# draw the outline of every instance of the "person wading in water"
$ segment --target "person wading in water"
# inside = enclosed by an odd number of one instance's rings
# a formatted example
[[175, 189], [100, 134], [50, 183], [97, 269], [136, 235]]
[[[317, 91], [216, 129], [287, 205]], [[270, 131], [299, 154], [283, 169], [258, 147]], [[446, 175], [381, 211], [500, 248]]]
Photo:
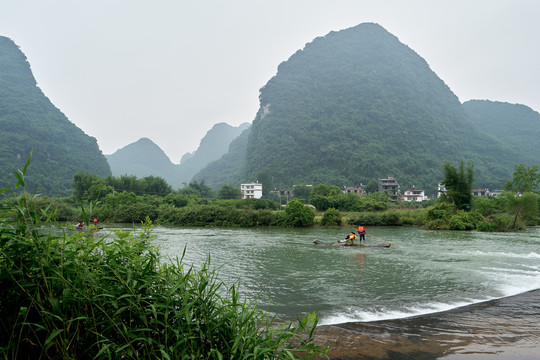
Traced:
[[364, 245], [365, 243], [365, 237], [366, 231], [364, 227], [360, 225], [357, 230], [357, 231], [359, 235], [359, 240], [360, 244], [362, 244], [362, 240]]

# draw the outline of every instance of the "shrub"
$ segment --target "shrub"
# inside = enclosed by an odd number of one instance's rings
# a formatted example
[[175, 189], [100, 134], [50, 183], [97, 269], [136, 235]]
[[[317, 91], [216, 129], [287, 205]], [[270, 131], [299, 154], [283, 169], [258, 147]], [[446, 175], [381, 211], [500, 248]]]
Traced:
[[449, 220], [453, 214], [456, 210], [454, 205], [449, 203], [441, 202], [437, 204], [428, 208], [426, 212], [425, 220], [428, 221], [438, 219]]
[[373, 226], [381, 225], [382, 221], [382, 217], [380, 213], [368, 212], [363, 212], [350, 217], [348, 220], [348, 223], [353, 225], [356, 224], [360, 224], [364, 225]]
[[478, 223], [476, 227], [477, 230], [483, 232], [493, 232], [498, 230], [497, 227], [497, 225], [493, 223], [485, 221], [482, 221]]
[[449, 227], [447, 227], [451, 230], [473, 230], [475, 227], [475, 222], [472, 215], [468, 213], [463, 211], [459, 211], [459, 212], [451, 217], [449, 221]]
[[425, 223], [425, 227], [428, 229], [436, 230], [443, 230], [448, 229], [448, 223], [443, 219], [435, 219], [431, 220], [427, 220]]
[[324, 212], [321, 222], [321, 226], [340, 226], [342, 223], [341, 217], [341, 213], [337, 210], [335, 208], [331, 208]]
[[397, 212], [393, 211], [387, 211], [389, 212], [384, 212], [381, 217], [381, 225], [390, 226], [402, 225], [401, 221], [400, 217]]
[[285, 215], [282, 219], [283, 225], [288, 226], [301, 227], [305, 227], [313, 225], [315, 216], [315, 212], [310, 208], [304, 205], [303, 201], [299, 199], [292, 199], [287, 205], [285, 209]]

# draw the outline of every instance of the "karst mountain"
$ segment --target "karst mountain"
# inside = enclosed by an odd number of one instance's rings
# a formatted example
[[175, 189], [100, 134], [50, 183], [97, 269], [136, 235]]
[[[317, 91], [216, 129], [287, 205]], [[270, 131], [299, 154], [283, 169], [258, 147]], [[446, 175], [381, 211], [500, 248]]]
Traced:
[[405, 187], [425, 188], [430, 193], [434, 193], [438, 182], [443, 178], [442, 165], [446, 162], [456, 165], [461, 161], [474, 164], [477, 187], [499, 188], [510, 178], [515, 164], [533, 161], [530, 155], [523, 154], [518, 147], [492, 135], [472, 120], [458, 98], [422, 57], [378, 24], [365, 23], [357, 26], [318, 37], [280, 64], [275, 75], [260, 90], [260, 106], [248, 134], [234, 150], [236, 154], [211, 164], [212, 168], [235, 169], [229, 174], [215, 174], [204, 168], [194, 179], [204, 179], [215, 188], [226, 182], [255, 182], [260, 171], [270, 172], [275, 188], [290, 188], [296, 184], [314, 184], [323, 183], [341, 186], [357, 186], [375, 179], [393, 176]]

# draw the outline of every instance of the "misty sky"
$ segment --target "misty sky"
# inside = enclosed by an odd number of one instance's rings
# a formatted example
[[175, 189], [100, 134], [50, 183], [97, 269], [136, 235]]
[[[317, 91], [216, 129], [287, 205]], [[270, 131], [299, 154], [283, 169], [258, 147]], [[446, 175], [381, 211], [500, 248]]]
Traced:
[[335, 0], [231, 0], [194, 1], [176, 0], [103, 0], [83, 1], [61, 0], [0, 0], [0, 35], [11, 38], [26, 55], [39, 86], [56, 107], [87, 134], [96, 138], [103, 153], [108, 154], [143, 137], [148, 137], [163, 149], [173, 162], [178, 163], [184, 153], [196, 150], [201, 139], [214, 124], [224, 122], [235, 126], [253, 120], [258, 109], [259, 90], [277, 71], [278, 65], [315, 38], [365, 22], [378, 23], [425, 59], [433, 70], [461, 100], [482, 99], [524, 104], [540, 112], [540, 1], [500, 0], [397, 0], [393, 1]]

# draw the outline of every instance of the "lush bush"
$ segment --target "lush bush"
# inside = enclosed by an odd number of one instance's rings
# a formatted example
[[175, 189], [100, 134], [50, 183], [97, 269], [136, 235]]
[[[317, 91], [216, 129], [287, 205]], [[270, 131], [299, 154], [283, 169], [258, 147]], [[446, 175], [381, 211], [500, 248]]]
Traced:
[[441, 202], [432, 206], [427, 209], [425, 219], [429, 221], [437, 219], [448, 219], [455, 213], [456, 209], [454, 205], [450, 203], [445, 202]]
[[[33, 198], [25, 194], [14, 203], [2, 202], [0, 210], [0, 357], [4, 359], [252, 359], [297, 359], [323, 355], [326, 350], [312, 344], [312, 336], [318, 317], [313, 313], [299, 320], [298, 324], [287, 323], [279, 326], [264, 312], [256, 308], [255, 302], [248, 302], [240, 297], [237, 284], [226, 284], [217, 279], [217, 272], [210, 270], [209, 259], [198, 272], [192, 269], [184, 270], [181, 258], [172, 263], [162, 263], [159, 250], [151, 245], [152, 236], [150, 222], [138, 233], [119, 231], [106, 238], [95, 236], [93, 232], [68, 234], [52, 227], [52, 213], [42, 209], [45, 221], [41, 221]], [[21, 176], [18, 185], [25, 185]]]
[[506, 213], [502, 213], [500, 214], [496, 214], [489, 217], [489, 221], [495, 225], [497, 229], [494, 231], [499, 231], [503, 232], [508, 231], [521, 230], [526, 229], [524, 222], [519, 218], [516, 220], [514, 216]]
[[476, 221], [475, 217], [471, 214], [467, 212], [460, 210], [456, 214], [452, 215], [449, 221], [448, 228], [451, 230], [471, 230], [475, 229], [475, 225]]
[[310, 226], [314, 224], [315, 213], [312, 209], [305, 205], [303, 200], [299, 199], [294, 199], [289, 202], [285, 208], [285, 215], [281, 218], [282, 225], [286, 226], [301, 227], [305, 227]]
[[497, 196], [495, 197], [473, 197], [472, 207], [473, 211], [479, 212], [482, 216], [487, 216], [506, 211], [507, 206], [507, 202], [505, 197], [501, 196]]
[[227, 207], [211, 205], [204, 205], [200, 206], [194, 206], [182, 208], [175, 208], [169, 207], [162, 210], [159, 216], [159, 220], [162, 224], [181, 226], [199, 226], [234, 227], [278, 226], [281, 222], [282, 212], [267, 210], [239, 209], [231, 207]]
[[331, 208], [324, 212], [321, 222], [321, 226], [340, 226], [342, 223], [341, 217], [341, 213], [337, 210], [333, 208]]
[[212, 205], [218, 206], [229, 207], [233, 207], [239, 209], [248, 209], [261, 210], [265, 209], [272, 210], [276, 210], [280, 208], [279, 203], [268, 199], [262, 199], [248, 198], [246, 199], [219, 200], [212, 202]]
[[486, 221], [479, 221], [481, 222], [477, 223], [476, 228], [478, 231], [485, 232], [489, 232], [498, 231], [497, 226], [495, 223]]
[[189, 198], [187, 195], [175, 194], [172, 193], [167, 195], [164, 199], [165, 203], [172, 205], [179, 208], [182, 207], [187, 206], [189, 202]]

